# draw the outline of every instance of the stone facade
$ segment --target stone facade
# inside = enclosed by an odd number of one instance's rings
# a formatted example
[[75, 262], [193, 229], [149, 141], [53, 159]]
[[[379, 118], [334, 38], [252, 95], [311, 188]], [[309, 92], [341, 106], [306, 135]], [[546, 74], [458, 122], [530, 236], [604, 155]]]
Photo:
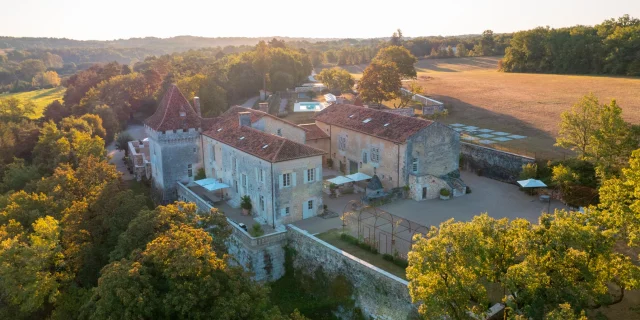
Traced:
[[293, 124], [280, 120], [267, 116], [266, 116], [251, 124], [252, 127], [257, 129], [263, 132], [275, 135], [281, 136], [289, 140], [304, 144], [305, 142], [305, 130]]
[[329, 133], [330, 137], [329, 148], [330, 156], [333, 160], [333, 168], [347, 174], [361, 172], [371, 176], [378, 175], [385, 189], [389, 189], [405, 185], [405, 181], [399, 181], [402, 176], [404, 159], [406, 150], [406, 145], [399, 144], [356, 131], [316, 121], [317, 126]]
[[[322, 156], [317, 156], [287, 161], [272, 163], [227, 145], [209, 137], [203, 136], [203, 144], [206, 151], [204, 165], [207, 177], [218, 179], [230, 186], [225, 192], [225, 197], [231, 206], [238, 207], [242, 196], [247, 195], [252, 199], [252, 214], [264, 223], [275, 226], [313, 216], [320, 212], [322, 207]], [[290, 184], [283, 188], [283, 174], [289, 174]], [[307, 182], [308, 170], [313, 170], [313, 182]], [[308, 201], [312, 201], [313, 209], [304, 209], [304, 204], [308, 205]]]
[[461, 145], [461, 156], [460, 167], [466, 170], [472, 171], [489, 178], [505, 182], [512, 183], [516, 182], [522, 170], [522, 166], [526, 164], [535, 162], [536, 159], [520, 155], [464, 142]]
[[320, 268], [330, 276], [344, 275], [352, 283], [354, 290], [354, 299], [365, 315], [378, 319], [400, 320], [417, 318], [417, 310], [411, 302], [408, 287], [408, 282], [334, 247], [294, 226], [289, 225], [287, 231], [288, 245], [296, 252], [293, 263], [295, 268], [312, 276], [316, 269]]
[[146, 138], [142, 140], [136, 140], [128, 142], [129, 157], [129, 161], [128, 165], [133, 171], [133, 173], [137, 181], [140, 181], [143, 177], [149, 179], [151, 178], [151, 167], [149, 151], [149, 140], [150, 139]]
[[145, 125], [146, 133], [149, 139], [149, 148], [151, 168], [153, 179], [153, 188], [160, 194], [160, 203], [168, 203], [177, 200], [176, 187], [176, 182], [180, 181], [186, 183], [193, 181], [198, 169], [202, 167], [202, 158], [200, 144], [200, 133], [198, 129], [194, 128], [190, 128], [186, 130], [177, 130], [160, 132], [156, 131]]
[[330, 139], [328, 151], [333, 160], [334, 168], [348, 174], [356, 172], [361, 172], [371, 176], [376, 175], [380, 178], [385, 190], [401, 187], [415, 183], [415, 177], [430, 176], [441, 177], [458, 172], [458, 168], [460, 152], [460, 136], [456, 131], [443, 124], [435, 122], [412, 135], [403, 143], [397, 143], [353, 130], [316, 121], [317, 126], [329, 134]]

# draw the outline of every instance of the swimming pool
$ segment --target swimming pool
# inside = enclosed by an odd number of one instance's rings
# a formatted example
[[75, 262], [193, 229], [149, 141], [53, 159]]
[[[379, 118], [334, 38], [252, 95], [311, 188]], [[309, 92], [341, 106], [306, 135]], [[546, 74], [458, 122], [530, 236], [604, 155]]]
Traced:
[[328, 104], [321, 102], [299, 102], [294, 104], [294, 112], [315, 112], [320, 111], [322, 110], [328, 106]]

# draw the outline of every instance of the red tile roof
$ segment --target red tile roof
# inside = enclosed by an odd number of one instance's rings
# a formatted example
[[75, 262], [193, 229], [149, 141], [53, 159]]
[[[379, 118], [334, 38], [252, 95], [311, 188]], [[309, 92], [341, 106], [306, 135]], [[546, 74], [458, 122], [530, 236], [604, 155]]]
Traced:
[[165, 93], [154, 114], [145, 120], [145, 124], [156, 131], [167, 131], [194, 128], [200, 128], [202, 123], [202, 119], [196, 112], [174, 83], [173, 83]]
[[[332, 125], [338, 126], [387, 140], [399, 143], [404, 143], [408, 138], [422, 129], [434, 122], [418, 118], [404, 116], [388, 112], [347, 104], [334, 104], [321, 111], [316, 115], [315, 120]], [[366, 119], [371, 119], [364, 123]]]
[[297, 125], [302, 128], [306, 131], [306, 140], [314, 140], [326, 138], [330, 138], [328, 134], [320, 128], [314, 123], [310, 123], [312, 124], [303, 124]]
[[251, 112], [251, 117], [252, 123], [267, 115], [263, 112], [236, 106], [229, 109], [209, 125], [208, 130], [202, 134], [226, 144], [232, 147], [270, 162], [277, 162], [322, 155], [326, 152], [322, 150], [318, 149], [302, 144], [246, 126], [239, 127], [239, 112]]

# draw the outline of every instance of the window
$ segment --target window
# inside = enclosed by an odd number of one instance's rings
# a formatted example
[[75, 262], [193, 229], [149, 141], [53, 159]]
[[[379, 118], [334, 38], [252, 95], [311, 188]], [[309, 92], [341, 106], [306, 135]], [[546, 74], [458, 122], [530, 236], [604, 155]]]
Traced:
[[193, 153], [196, 153], [197, 152], [197, 148], [194, 147], [193, 149]]
[[188, 164], [187, 168], [188, 170], [188, 177], [192, 177], [193, 175], [193, 173], [192, 164]]
[[238, 184], [237, 180], [234, 180], [234, 188], [236, 193], [238, 193]]
[[237, 160], [234, 156], [234, 158], [232, 158], [232, 169], [234, 173], [236, 172], [237, 168]]
[[242, 187], [246, 189], [247, 185], [247, 176], [244, 174], [242, 174]]
[[345, 136], [339, 136], [338, 139], [338, 149], [342, 151], [346, 151], [346, 143], [347, 137]]
[[287, 174], [283, 174], [283, 187], [286, 187], [291, 186], [291, 173], [285, 173]]
[[313, 209], [313, 200], [309, 200], [307, 205], [309, 210]]
[[277, 130], [277, 134], [278, 136], [282, 136], [282, 132], [281, 128], [278, 128]]
[[216, 159], [215, 148], [215, 146], [212, 146], [211, 149], [211, 156], [213, 161], [217, 160]]
[[288, 216], [290, 213], [290, 209], [289, 207], [285, 207], [284, 210], [284, 215]]
[[363, 123], [367, 123], [371, 121], [373, 119], [370, 118], [368, 118], [362, 121]]
[[362, 163], [366, 164], [368, 160], [368, 156], [366, 152], [363, 152]]
[[259, 201], [260, 205], [260, 210], [263, 211], [264, 211], [265, 207], [264, 196], [260, 195]]
[[418, 160], [417, 158], [413, 158], [412, 163], [412, 171], [413, 173], [417, 173], [418, 171]]
[[265, 171], [262, 169], [260, 169], [259, 175], [258, 180], [259, 178], [259, 182], [264, 182], [264, 175]]
[[380, 156], [379, 151], [380, 153], [379, 148], [375, 147], [372, 147], [371, 150], [371, 161], [377, 163], [379, 163]]
[[315, 179], [315, 169], [316, 168], [307, 170], [307, 181], [309, 182], [313, 182]]

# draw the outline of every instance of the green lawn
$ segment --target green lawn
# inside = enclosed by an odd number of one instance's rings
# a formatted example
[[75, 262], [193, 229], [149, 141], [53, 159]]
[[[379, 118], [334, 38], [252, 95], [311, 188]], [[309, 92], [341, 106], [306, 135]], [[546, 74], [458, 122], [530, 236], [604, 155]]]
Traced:
[[0, 94], [0, 100], [13, 97], [24, 100], [31, 100], [36, 104], [37, 108], [35, 114], [30, 118], [36, 119], [41, 117], [45, 107], [49, 104], [55, 100], [62, 102], [62, 98], [66, 89], [61, 86], [56, 88], [36, 90], [34, 91], [14, 93]]
[[405, 271], [402, 267], [398, 266], [391, 262], [383, 259], [381, 254], [374, 254], [371, 252], [345, 241], [340, 238], [341, 231], [337, 229], [333, 229], [324, 233], [317, 235], [318, 238], [356, 257], [372, 264], [388, 272], [406, 280], [406, 275]]

